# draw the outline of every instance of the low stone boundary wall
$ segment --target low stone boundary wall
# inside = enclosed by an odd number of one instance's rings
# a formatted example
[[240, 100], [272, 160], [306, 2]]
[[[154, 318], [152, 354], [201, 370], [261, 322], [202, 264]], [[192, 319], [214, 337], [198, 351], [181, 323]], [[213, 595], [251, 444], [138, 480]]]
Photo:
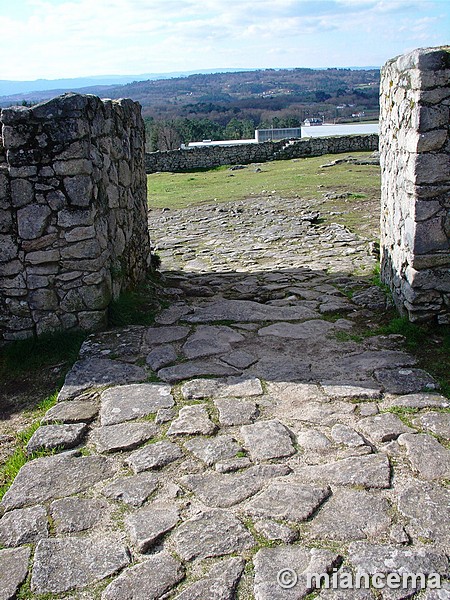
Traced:
[[436, 321], [442, 324], [450, 324], [450, 75], [450, 47], [417, 50], [389, 61], [382, 70], [381, 93], [380, 159], [382, 168], [381, 245], [381, 271], [383, 281], [390, 286], [398, 309], [413, 321]]
[[232, 146], [206, 146], [162, 152], [146, 153], [145, 157], [146, 173], [163, 172], [182, 172], [202, 168], [211, 168], [224, 165], [244, 164], [305, 157], [359, 151], [369, 151], [378, 149], [378, 134], [365, 134], [361, 135], [338, 136], [319, 138], [306, 138], [297, 140], [274, 142], [266, 142], [258, 144], [243, 144]]
[[144, 125], [139, 104], [130, 100], [102, 101], [98, 97], [67, 94], [31, 108], [17, 107], [2, 109], [0, 116], [1, 133], [0, 145], [0, 339], [21, 339], [52, 330], [78, 328], [91, 330], [105, 325], [108, 304], [125, 288], [135, 285], [145, 277], [150, 258], [150, 245], [147, 224], [146, 178], [144, 164]]

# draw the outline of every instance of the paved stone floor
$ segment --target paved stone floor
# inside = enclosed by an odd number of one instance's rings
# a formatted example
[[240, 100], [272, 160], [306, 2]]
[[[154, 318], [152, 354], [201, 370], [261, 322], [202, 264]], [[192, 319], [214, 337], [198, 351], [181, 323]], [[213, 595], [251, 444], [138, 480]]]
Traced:
[[450, 407], [431, 376], [416, 367], [414, 358], [403, 350], [401, 336], [354, 336], [358, 323], [370, 328], [387, 304], [382, 291], [366, 283], [375, 263], [369, 243], [336, 224], [324, 225], [303, 200], [285, 200], [269, 195], [249, 202], [151, 213], [150, 227], [163, 261], [170, 302], [151, 327], [136, 326], [89, 336], [59, 395], [59, 402], [51, 408], [29, 443], [29, 452], [57, 448], [57, 453], [32, 460], [23, 467], [1, 503], [0, 536], [0, 599], [12, 599], [21, 585], [20, 598], [128, 600], [163, 598], [190, 600], [302, 599], [312, 592], [308, 573], [337, 573], [343, 590], [317, 590], [320, 599], [401, 599], [417, 595], [415, 589], [345, 589], [345, 582], [354, 574], [420, 573], [441, 575], [443, 588], [419, 592], [427, 600], [449, 599], [450, 505], [446, 482], [450, 477]]

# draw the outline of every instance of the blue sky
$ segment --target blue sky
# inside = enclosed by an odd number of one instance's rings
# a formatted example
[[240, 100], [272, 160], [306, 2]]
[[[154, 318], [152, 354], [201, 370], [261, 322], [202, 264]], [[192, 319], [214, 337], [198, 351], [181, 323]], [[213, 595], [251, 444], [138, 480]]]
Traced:
[[389, 58], [418, 47], [450, 44], [450, 0], [0, 0], [1, 51], [0, 79], [24, 80], [29, 79], [71, 77], [107, 74], [133, 74], [225, 68], [329, 67], [382, 65]]

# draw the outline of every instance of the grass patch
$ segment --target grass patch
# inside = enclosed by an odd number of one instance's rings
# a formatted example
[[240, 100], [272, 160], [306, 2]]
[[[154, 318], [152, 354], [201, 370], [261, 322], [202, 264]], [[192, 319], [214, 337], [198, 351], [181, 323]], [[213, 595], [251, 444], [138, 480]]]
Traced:
[[[236, 171], [230, 171], [228, 167], [219, 167], [208, 170], [199, 170], [189, 173], [157, 173], [148, 175], [148, 200], [150, 208], [182, 208], [203, 203], [236, 201], [253, 196], [259, 196], [264, 192], [293, 197], [300, 195], [304, 198], [314, 198], [330, 189], [336, 192], [347, 192], [351, 185], [353, 199], [369, 199], [373, 197], [379, 198], [380, 180], [380, 167], [369, 165], [353, 165], [350, 173], [346, 163], [336, 165], [331, 171], [319, 168], [323, 163], [337, 158], [336, 154], [309, 158], [269, 162], [260, 165], [261, 171], [257, 173], [253, 164]], [[344, 155], [365, 158], [370, 152], [348, 153]]]
[[24, 340], [10, 342], [0, 349], [0, 381], [6, 381], [26, 372], [39, 370], [47, 366], [64, 362], [73, 363], [77, 358], [81, 345], [87, 336], [86, 332], [80, 331], [62, 332], [42, 335], [38, 338], [31, 338]]
[[125, 291], [115, 300], [108, 306], [108, 325], [114, 327], [120, 327], [132, 325], [153, 325], [156, 314], [165, 303], [165, 302], [158, 298], [159, 285], [152, 279], [150, 279], [133, 290]]
[[41, 456], [48, 456], [54, 452], [48, 451], [42, 451], [36, 452], [30, 455], [26, 454], [26, 446], [34, 433], [40, 425], [40, 421], [49, 408], [56, 403], [58, 393], [57, 391], [40, 402], [32, 415], [34, 419], [31, 425], [15, 434], [16, 447], [14, 453], [6, 459], [5, 463], [0, 468], [0, 501], [11, 485], [22, 466], [28, 461]]

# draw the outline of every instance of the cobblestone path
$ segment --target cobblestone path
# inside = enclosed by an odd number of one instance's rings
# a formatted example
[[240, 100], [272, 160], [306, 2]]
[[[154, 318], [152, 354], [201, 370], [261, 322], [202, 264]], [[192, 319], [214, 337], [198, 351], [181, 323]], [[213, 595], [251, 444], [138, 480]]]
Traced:
[[[403, 350], [401, 336], [355, 336], [356, 322], [371, 327], [387, 303], [381, 290], [366, 283], [375, 262], [368, 243], [339, 225], [323, 225], [305, 202], [268, 196], [244, 203], [151, 213], [151, 236], [157, 242], [172, 303], [158, 314], [154, 327], [136, 326], [89, 336], [59, 395], [59, 402], [51, 408], [29, 443], [29, 452], [58, 447], [58, 453], [32, 460], [24, 466], [1, 502], [0, 537], [0, 599], [12, 599], [21, 585], [20, 598], [128, 600], [167, 598], [182, 600], [291, 600], [305, 597], [313, 591], [308, 573], [339, 573], [342, 588], [353, 574], [440, 574], [443, 588], [421, 591], [420, 599], [441, 600], [450, 597], [448, 556], [450, 541], [449, 494], [444, 482], [450, 478], [450, 407], [431, 376], [416, 367], [414, 358]], [[411, 582], [407, 589], [318, 590], [320, 599], [400, 599], [416, 595]]]

